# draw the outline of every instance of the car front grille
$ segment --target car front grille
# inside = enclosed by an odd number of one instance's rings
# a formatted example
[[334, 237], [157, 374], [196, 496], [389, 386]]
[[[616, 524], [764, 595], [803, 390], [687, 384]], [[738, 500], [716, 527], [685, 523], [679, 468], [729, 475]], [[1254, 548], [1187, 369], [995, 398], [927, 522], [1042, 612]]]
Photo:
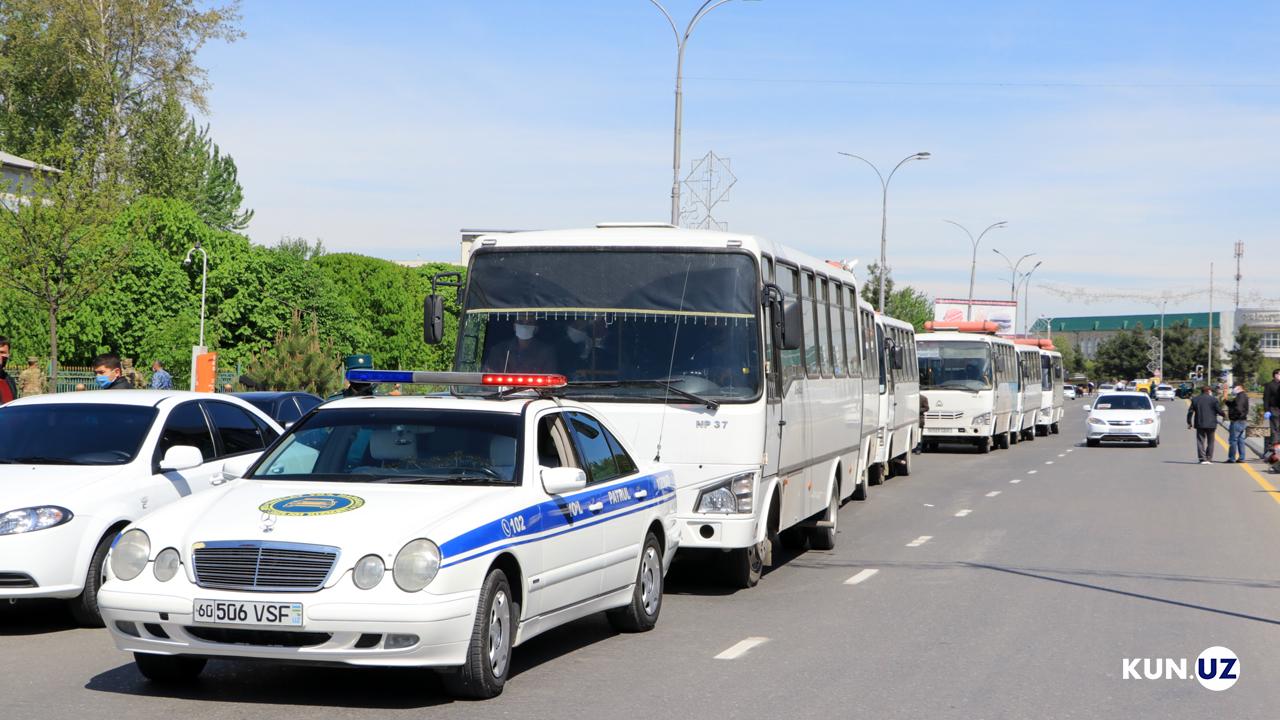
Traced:
[[336, 563], [339, 552], [338, 548], [328, 546], [262, 541], [222, 541], [218, 542], [198, 543], [192, 554], [196, 584], [203, 588], [257, 591], [296, 592], [313, 591], [322, 587]]
[[962, 418], [964, 414], [962, 411], [927, 411], [925, 415], [926, 420], [954, 420]]
[[187, 626], [183, 629], [193, 637], [210, 643], [245, 645], [267, 647], [307, 647], [324, 644], [332, 638], [332, 633], [293, 631], [262, 630], [192, 626]]

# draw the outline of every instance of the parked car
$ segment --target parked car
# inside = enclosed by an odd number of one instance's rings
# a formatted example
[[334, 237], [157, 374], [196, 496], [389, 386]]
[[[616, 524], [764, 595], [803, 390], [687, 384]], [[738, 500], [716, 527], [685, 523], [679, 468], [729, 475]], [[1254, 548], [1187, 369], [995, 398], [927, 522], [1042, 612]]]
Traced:
[[1064, 399], [1076, 399], [1077, 393], [1075, 386], [1071, 385], [1065, 385], [1064, 388]]
[[58, 598], [67, 600], [74, 618], [84, 626], [101, 626], [98, 597], [106, 555], [119, 531], [129, 523], [162, 506], [223, 484], [222, 465], [228, 459], [253, 460], [281, 433], [281, 427], [254, 407], [234, 397], [177, 391], [138, 390], [123, 392], [83, 392], [39, 395], [17, 399], [0, 409], [0, 538], [0, 599]]
[[673, 473], [640, 456], [593, 411], [575, 403], [517, 393], [506, 398], [467, 400], [450, 397], [362, 397], [329, 401], [293, 426], [260, 461], [240, 463], [244, 479], [154, 513], [125, 529], [111, 554], [101, 603], [116, 647], [133, 653], [139, 672], [157, 683], [197, 677], [209, 657], [246, 658], [283, 662], [441, 668], [447, 689], [459, 696], [486, 698], [502, 692], [514, 646], [560, 624], [603, 610], [616, 629], [633, 632], [651, 629], [659, 617], [664, 576], [679, 541]]
[[1163, 384], [1156, 385], [1155, 396], [1156, 400], [1173, 400], [1176, 396], [1176, 391], [1171, 385]]
[[1152, 447], [1158, 446], [1160, 438], [1160, 414], [1165, 411], [1165, 407], [1154, 404], [1146, 393], [1130, 392], [1114, 392], [1097, 397], [1093, 404], [1083, 406], [1089, 413], [1086, 419], [1086, 444], [1090, 447], [1097, 447], [1102, 442], [1143, 442]]
[[311, 393], [282, 391], [280, 392], [258, 391], [252, 392], [231, 393], [234, 397], [238, 397], [253, 405], [284, 427], [288, 427], [324, 401]]

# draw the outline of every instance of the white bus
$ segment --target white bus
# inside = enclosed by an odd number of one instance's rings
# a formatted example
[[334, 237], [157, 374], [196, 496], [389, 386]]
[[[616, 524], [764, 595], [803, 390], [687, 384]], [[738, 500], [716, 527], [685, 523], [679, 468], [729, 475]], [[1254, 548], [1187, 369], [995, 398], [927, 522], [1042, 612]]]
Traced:
[[1050, 343], [1041, 347], [1040, 354], [1042, 373], [1042, 399], [1040, 411], [1036, 420], [1037, 430], [1041, 435], [1058, 434], [1064, 411], [1064, 371], [1061, 353], [1057, 352]]
[[[483, 235], [473, 245], [461, 307], [455, 370], [557, 372], [569, 377], [563, 396], [589, 404], [608, 418], [642, 452], [674, 469], [681, 549], [724, 550], [730, 577], [740, 587], [754, 586], [771, 560], [776, 542], [830, 549], [835, 543], [839, 505], [845, 497], [865, 498], [866, 461], [876, 427], [865, 424], [863, 377], [875, 378], [875, 331], [858, 307], [855, 277], [842, 268], [755, 236], [639, 224], [604, 224], [592, 229]], [[435, 293], [427, 302], [428, 342], [441, 337], [443, 311]]]
[[1016, 409], [1015, 438], [1023, 440], [1034, 440], [1036, 433], [1036, 421], [1042, 406], [1042, 381], [1041, 352], [1038, 346], [1033, 346], [1019, 341], [1016, 345], [1019, 370], [1018, 378], [1019, 382], [1018, 404]]
[[881, 314], [875, 314], [875, 323], [878, 354], [878, 389], [874, 463], [869, 468], [869, 484], [876, 484], [892, 474], [910, 475], [912, 452], [919, 439], [920, 392], [914, 327], [909, 323]]
[[924, 448], [929, 451], [936, 450], [940, 442], [964, 442], [976, 445], [979, 451], [985, 453], [996, 447], [1009, 448], [1017, 389], [1016, 384], [1017, 362], [1013, 342], [995, 335], [995, 323], [956, 323], [945, 326], [928, 323], [925, 328], [932, 331], [916, 336], [921, 395], [927, 400], [929, 410], [925, 412]]

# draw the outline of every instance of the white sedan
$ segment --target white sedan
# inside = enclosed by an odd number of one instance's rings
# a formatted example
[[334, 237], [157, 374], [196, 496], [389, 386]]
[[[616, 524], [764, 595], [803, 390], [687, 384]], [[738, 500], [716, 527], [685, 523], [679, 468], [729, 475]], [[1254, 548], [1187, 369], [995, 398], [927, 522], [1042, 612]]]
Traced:
[[661, 607], [663, 580], [678, 542], [672, 472], [640, 461], [606, 423], [583, 406], [556, 399], [513, 395], [488, 399], [440, 397], [355, 397], [328, 402], [291, 428], [260, 461], [244, 468], [245, 478], [162, 510], [126, 529], [112, 552], [100, 603], [117, 648], [132, 652], [141, 674], [158, 683], [194, 679], [209, 657], [252, 658], [289, 662], [441, 668], [447, 688], [458, 696], [484, 698], [500, 694], [509, 672], [512, 648], [550, 628], [602, 610], [620, 631], [643, 631], [654, 627]]
[[1075, 386], [1069, 384], [1064, 386], [1064, 399], [1076, 399], [1077, 393]]
[[1176, 397], [1176, 391], [1173, 386], [1165, 384], [1160, 384], [1156, 386], [1155, 395], [1156, 400], [1174, 400]]
[[18, 399], [0, 408], [0, 539], [0, 599], [65, 598], [76, 621], [87, 626], [101, 626], [97, 600], [105, 559], [113, 540], [125, 525], [153, 510], [224, 482], [220, 471], [227, 458], [254, 459], [281, 433], [278, 425], [247, 403], [227, 396], [175, 391], [133, 390], [47, 394]]
[[1097, 447], [1102, 441], [1143, 442], [1155, 448], [1159, 444], [1161, 423], [1160, 414], [1164, 412], [1165, 407], [1154, 405], [1147, 393], [1133, 392], [1114, 392], [1099, 396], [1092, 405], [1085, 405], [1084, 409], [1088, 411], [1086, 422], [1086, 444], [1090, 447]]

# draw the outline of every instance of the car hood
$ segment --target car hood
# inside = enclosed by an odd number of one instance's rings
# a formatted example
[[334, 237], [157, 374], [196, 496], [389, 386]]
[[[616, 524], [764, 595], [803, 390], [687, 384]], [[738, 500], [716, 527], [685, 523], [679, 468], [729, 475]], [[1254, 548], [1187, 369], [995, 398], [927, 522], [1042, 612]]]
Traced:
[[440, 543], [458, 532], [456, 528], [468, 507], [515, 490], [507, 487], [396, 485], [361, 483], [331, 483], [237, 480], [222, 490], [194, 496], [164, 508], [137, 524], [150, 535], [153, 549], [169, 545], [187, 549], [199, 542], [260, 540], [325, 545], [393, 555], [407, 541], [422, 536]]
[[42, 505], [58, 505], [66, 508], [78, 515], [88, 515], [93, 508], [85, 506], [84, 491], [94, 484], [113, 478], [126, 472], [128, 465], [49, 465], [11, 464], [0, 466], [0, 512]]

